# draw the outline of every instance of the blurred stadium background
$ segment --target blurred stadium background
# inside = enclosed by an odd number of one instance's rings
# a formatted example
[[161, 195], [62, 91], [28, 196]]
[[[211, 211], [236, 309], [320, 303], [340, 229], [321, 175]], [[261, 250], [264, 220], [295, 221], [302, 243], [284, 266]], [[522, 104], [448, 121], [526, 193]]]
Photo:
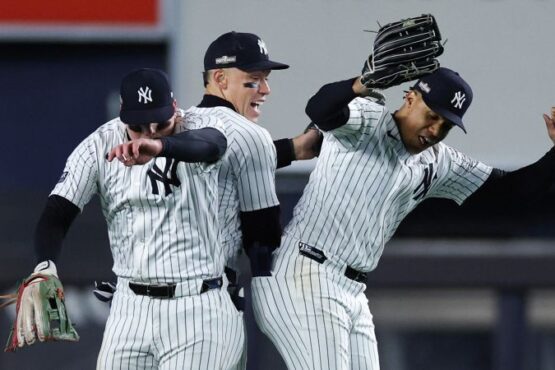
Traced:
[[[447, 44], [442, 64], [457, 70], [472, 84], [476, 98], [467, 115], [468, 136], [454, 131], [446, 142], [496, 167], [511, 169], [533, 162], [551, 147], [540, 115], [555, 104], [553, 65], [554, 57], [552, 16], [555, 12], [554, 0], [472, 0], [461, 2], [450, 0], [234, 0], [103, 0], [0, 1], [0, 125], [3, 135], [4, 160], [0, 161], [0, 293], [14, 290], [17, 280], [27, 275], [35, 263], [32, 249], [33, 229], [49, 192], [59, 177], [66, 158], [77, 143], [101, 124], [119, 114], [119, 79], [131, 69], [148, 66], [169, 71], [180, 106], [186, 108], [199, 102], [202, 95], [202, 56], [210, 41], [230, 30], [256, 33], [265, 39], [273, 59], [291, 64], [291, 70], [274, 72], [270, 78], [272, 92], [261, 123], [277, 138], [297, 135], [308, 122], [303, 112], [306, 101], [323, 83], [356, 75], [371, 46], [372, 34], [361, 31], [395, 20], [424, 13], [435, 14]], [[425, 203], [408, 217], [388, 246], [379, 267], [370, 274], [367, 292], [377, 328], [382, 370], [480, 370], [555, 369], [555, 196], [555, 186], [548, 196], [531, 205], [511, 207], [509, 211], [490, 209], [459, 210], [454, 204], [439, 200]], [[0, 369], [94, 369], [109, 308], [92, 297], [93, 280], [113, 279], [105, 224], [95, 199], [71, 228], [58, 264], [70, 311], [81, 337], [80, 343], [37, 345], [14, 354], [0, 353]], [[314, 163], [308, 161], [277, 172], [277, 186], [283, 209], [283, 223], [287, 222]], [[248, 309], [249, 369], [285, 369], [273, 346], [257, 331]], [[0, 338], [7, 338], [14, 308], [0, 312]], [[386, 92], [392, 110], [401, 104], [403, 86]]]

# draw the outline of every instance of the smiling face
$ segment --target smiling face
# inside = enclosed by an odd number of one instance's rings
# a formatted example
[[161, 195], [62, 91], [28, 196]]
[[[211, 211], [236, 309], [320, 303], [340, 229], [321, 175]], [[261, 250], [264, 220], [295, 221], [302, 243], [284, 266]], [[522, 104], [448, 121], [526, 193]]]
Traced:
[[453, 126], [451, 122], [447, 121], [442, 117], [430, 109], [423, 100], [419, 92], [412, 90], [405, 94], [405, 103], [394, 115], [403, 143], [408, 152], [412, 154], [417, 154], [425, 150], [443, 140], [447, 135]]
[[257, 122], [261, 112], [260, 108], [270, 93], [270, 88], [268, 82], [268, 77], [271, 70], [246, 72], [236, 68], [227, 68], [225, 69], [215, 70], [211, 76], [209, 81], [208, 92], [221, 97], [233, 104], [234, 107], [237, 112], [253, 122]]

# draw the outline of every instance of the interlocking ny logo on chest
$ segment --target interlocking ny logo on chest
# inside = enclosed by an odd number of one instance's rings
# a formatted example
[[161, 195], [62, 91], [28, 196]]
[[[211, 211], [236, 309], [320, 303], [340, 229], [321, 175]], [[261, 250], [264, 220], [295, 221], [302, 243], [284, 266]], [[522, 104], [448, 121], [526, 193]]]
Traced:
[[422, 179], [420, 183], [413, 192], [414, 196], [413, 195], [413, 200], [419, 200], [425, 197], [429, 190], [434, 179], [437, 179], [437, 173], [435, 173], [434, 168], [431, 162], [427, 167], [424, 168], [424, 174]]
[[173, 159], [168, 158], [165, 163], [164, 170], [161, 170], [157, 165], [155, 161], [152, 168], [148, 170], [147, 174], [150, 180], [152, 188], [152, 193], [158, 196], [159, 192], [158, 182], [159, 184], [159, 181], [164, 188], [164, 195], [167, 196], [172, 194], [172, 187], [170, 186], [180, 187], [181, 183], [177, 176], [177, 167], [179, 162]]

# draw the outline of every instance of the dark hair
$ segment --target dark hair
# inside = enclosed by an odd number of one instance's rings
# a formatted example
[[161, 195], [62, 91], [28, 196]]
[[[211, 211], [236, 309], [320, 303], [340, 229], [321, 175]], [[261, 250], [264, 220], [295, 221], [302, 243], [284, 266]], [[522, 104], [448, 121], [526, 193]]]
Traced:
[[208, 87], [207, 86], [209, 82], [208, 79], [209, 81], [209, 72], [207, 71], [203, 71], [202, 74], [203, 81], [204, 87]]

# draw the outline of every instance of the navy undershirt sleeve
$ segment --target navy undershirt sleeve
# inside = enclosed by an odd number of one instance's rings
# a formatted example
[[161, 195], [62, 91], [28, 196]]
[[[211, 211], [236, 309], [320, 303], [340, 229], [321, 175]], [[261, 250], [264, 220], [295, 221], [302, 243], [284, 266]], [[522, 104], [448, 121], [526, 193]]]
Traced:
[[185, 131], [175, 135], [160, 138], [163, 146], [162, 152], [158, 156], [172, 158], [185, 162], [214, 162], [220, 159], [223, 155], [227, 147], [227, 140], [224, 134], [214, 128], [209, 127], [201, 129]]
[[526, 204], [535, 201], [544, 196], [554, 183], [555, 177], [555, 146], [535, 163], [513, 171], [508, 172], [498, 169], [494, 169], [484, 184], [465, 201], [462, 205], [467, 207], [488, 205], [502, 208], [516, 204]]
[[355, 78], [351, 79], [332, 83], [324, 85], [314, 96], [309, 99], [305, 111], [312, 121], [323, 131], [328, 131], [339, 127], [345, 124], [349, 118], [349, 112], [348, 105], [350, 101], [357, 97], [352, 88]]
[[80, 211], [77, 206], [68, 200], [58, 195], [52, 195], [47, 200], [46, 205], [40, 217], [35, 229], [34, 237], [34, 241], [37, 263], [46, 260], [51, 260], [55, 262], [61, 250], [63, 240], [69, 228]]

